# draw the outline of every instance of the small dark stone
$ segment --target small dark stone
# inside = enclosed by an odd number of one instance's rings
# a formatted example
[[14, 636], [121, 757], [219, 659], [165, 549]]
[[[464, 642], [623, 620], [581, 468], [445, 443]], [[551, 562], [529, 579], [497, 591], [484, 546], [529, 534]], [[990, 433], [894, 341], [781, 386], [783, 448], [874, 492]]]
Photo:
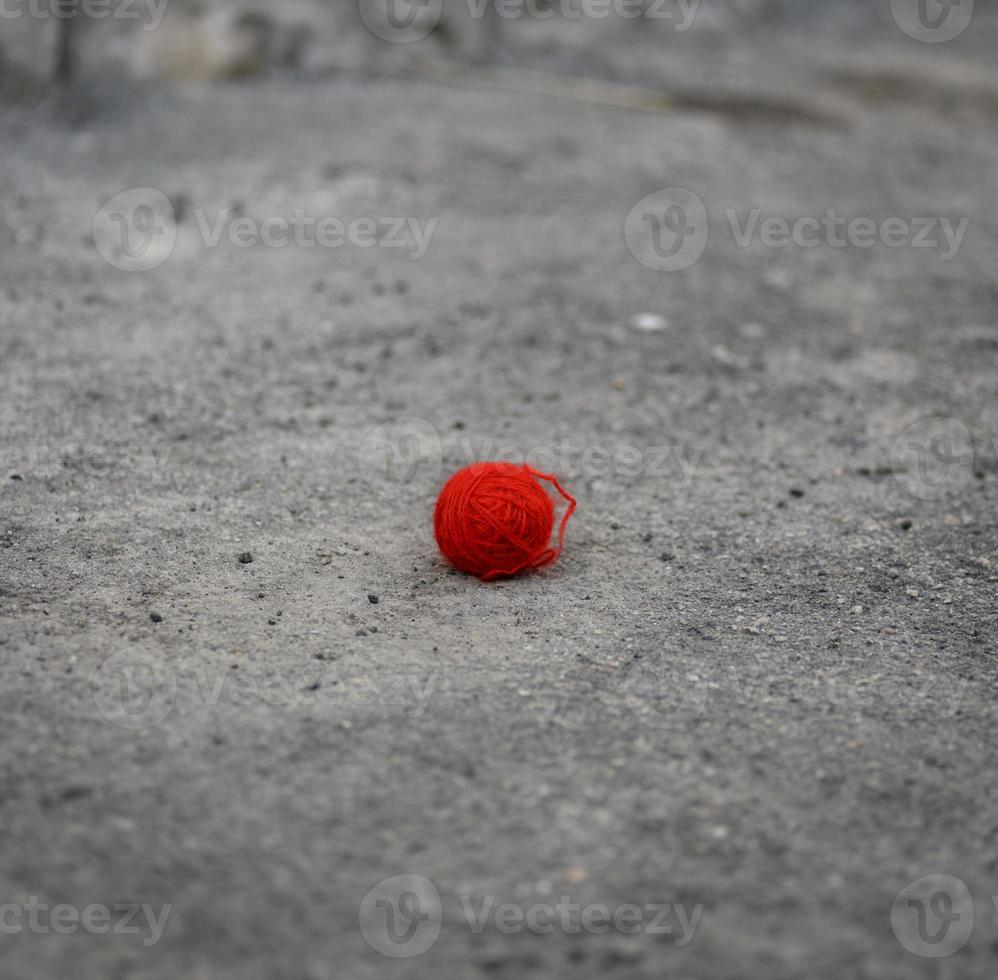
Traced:
[[307, 686], [307, 690], [311, 691], [315, 691], [319, 689], [321, 685], [321, 683], [317, 681]]
[[911, 529], [913, 523], [910, 518], [906, 518], [899, 521], [899, 526], [901, 529], [906, 531]]
[[163, 621], [163, 617], [160, 613], [156, 612], [150, 612], [150, 618], [153, 623], [160, 623]]
[[272, 618], [271, 618], [269, 619], [268, 620], [268, 625], [274, 626], [277, 625], [277, 620]]
[[16, 481], [23, 481], [23, 479], [22, 475], [15, 473], [10, 476], [10, 479]]
[[93, 794], [94, 790], [93, 787], [82, 785], [75, 785], [66, 788], [59, 793], [59, 799], [64, 802], [70, 802], [76, 800], [85, 798]]
[[664, 551], [660, 556], [660, 560], [664, 562], [668, 562], [674, 560], [675, 556], [673, 552], [668, 551]]
[[182, 223], [185, 219], [190, 203], [190, 198], [184, 191], [179, 191], [170, 195], [170, 201], [173, 207], [176, 224]]
[[794, 497], [799, 498], [803, 497], [805, 493], [804, 489], [799, 487], [791, 487], [789, 490], [789, 494]]
[[379, 604], [379, 597], [374, 594], [369, 594], [368, 599], [371, 604]]
[[355, 636], [356, 636], [360, 637], [368, 635], [366, 631], [362, 629], [355, 631]]
[[249, 552], [242, 552], [238, 557], [238, 561], [242, 564], [248, 564], [253, 562], [253, 555]]

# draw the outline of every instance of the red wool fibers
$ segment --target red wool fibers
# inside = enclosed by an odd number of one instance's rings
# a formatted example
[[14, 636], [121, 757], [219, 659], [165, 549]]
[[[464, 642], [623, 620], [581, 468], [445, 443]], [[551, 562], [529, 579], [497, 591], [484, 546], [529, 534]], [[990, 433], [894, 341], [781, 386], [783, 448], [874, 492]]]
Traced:
[[[561, 554], [566, 524], [576, 507], [576, 500], [563, 489], [553, 475], [541, 473], [529, 466], [502, 462], [480, 462], [459, 470], [446, 483], [437, 501], [434, 516], [435, 536], [442, 553], [451, 564], [486, 581], [549, 565]], [[556, 547], [551, 544], [555, 515], [554, 502], [542, 481], [550, 482], [568, 505], [559, 524]]]

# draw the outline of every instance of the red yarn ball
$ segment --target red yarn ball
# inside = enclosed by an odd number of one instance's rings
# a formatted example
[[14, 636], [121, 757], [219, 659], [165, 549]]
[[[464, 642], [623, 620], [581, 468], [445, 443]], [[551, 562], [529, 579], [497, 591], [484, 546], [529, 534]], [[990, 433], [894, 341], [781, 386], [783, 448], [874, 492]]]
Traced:
[[[562, 488], [554, 476], [541, 473], [528, 466], [502, 462], [484, 462], [471, 465], [455, 473], [441, 491], [434, 512], [435, 536], [442, 553], [452, 565], [485, 581], [552, 564], [561, 553], [566, 523], [576, 507], [576, 500]], [[559, 526], [556, 547], [551, 542], [556, 506], [541, 480], [549, 481], [568, 504]]]

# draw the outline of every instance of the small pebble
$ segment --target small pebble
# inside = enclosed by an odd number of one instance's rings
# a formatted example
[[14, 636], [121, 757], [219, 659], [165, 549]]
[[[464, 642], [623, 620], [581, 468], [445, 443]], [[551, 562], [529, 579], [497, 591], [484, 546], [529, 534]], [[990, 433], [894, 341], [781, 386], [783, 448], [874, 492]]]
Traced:
[[238, 557], [238, 561], [242, 564], [248, 564], [253, 562], [253, 555], [249, 552], [242, 552]]
[[379, 604], [379, 597], [374, 594], [369, 594], [368, 599], [371, 604]]
[[901, 529], [906, 531], [911, 529], [913, 523], [910, 518], [905, 518], [899, 521], [899, 526]]
[[150, 620], [154, 623], [160, 623], [163, 621], [163, 617], [160, 613], [156, 612], [150, 612]]
[[641, 332], [655, 332], [663, 330], [667, 328], [668, 322], [665, 317], [654, 313], [646, 312], [637, 314], [631, 318], [630, 324], [632, 328]]

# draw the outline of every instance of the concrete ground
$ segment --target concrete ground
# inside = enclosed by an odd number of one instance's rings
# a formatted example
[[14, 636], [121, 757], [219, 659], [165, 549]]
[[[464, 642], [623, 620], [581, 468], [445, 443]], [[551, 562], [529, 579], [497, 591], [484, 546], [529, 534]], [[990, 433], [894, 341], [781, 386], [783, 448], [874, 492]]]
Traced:
[[[829, 51], [813, 37], [774, 61], [763, 46], [740, 87], [633, 106], [639, 93], [563, 82], [468, 69], [390, 80], [84, 91], [68, 104], [6, 105], [0, 114], [0, 419], [0, 827], [0, 951], [4, 978], [121, 980], [446, 977], [993, 979], [998, 961], [997, 715], [998, 260], [998, 74], [943, 53], [855, 46]], [[468, 461], [504, 455], [555, 468], [580, 502], [560, 563], [543, 573], [486, 585], [446, 568], [432, 542], [431, 508], [445, 476]], [[426, 252], [364, 242], [333, 247], [205, 245], [221, 209], [256, 220], [306, 215], [435, 223]], [[756, 219], [895, 218], [971, 219], [953, 255], [938, 220], [919, 243], [834, 246], [823, 230], [807, 248], [743, 231]], [[699, 261], [672, 273], [655, 265], [638, 201], [662, 188], [685, 188], [701, 199], [708, 235]], [[171, 252], [163, 212], [99, 210], [111, 196], [138, 186], [162, 192], [178, 221]], [[114, 230], [151, 243], [130, 273]]]

